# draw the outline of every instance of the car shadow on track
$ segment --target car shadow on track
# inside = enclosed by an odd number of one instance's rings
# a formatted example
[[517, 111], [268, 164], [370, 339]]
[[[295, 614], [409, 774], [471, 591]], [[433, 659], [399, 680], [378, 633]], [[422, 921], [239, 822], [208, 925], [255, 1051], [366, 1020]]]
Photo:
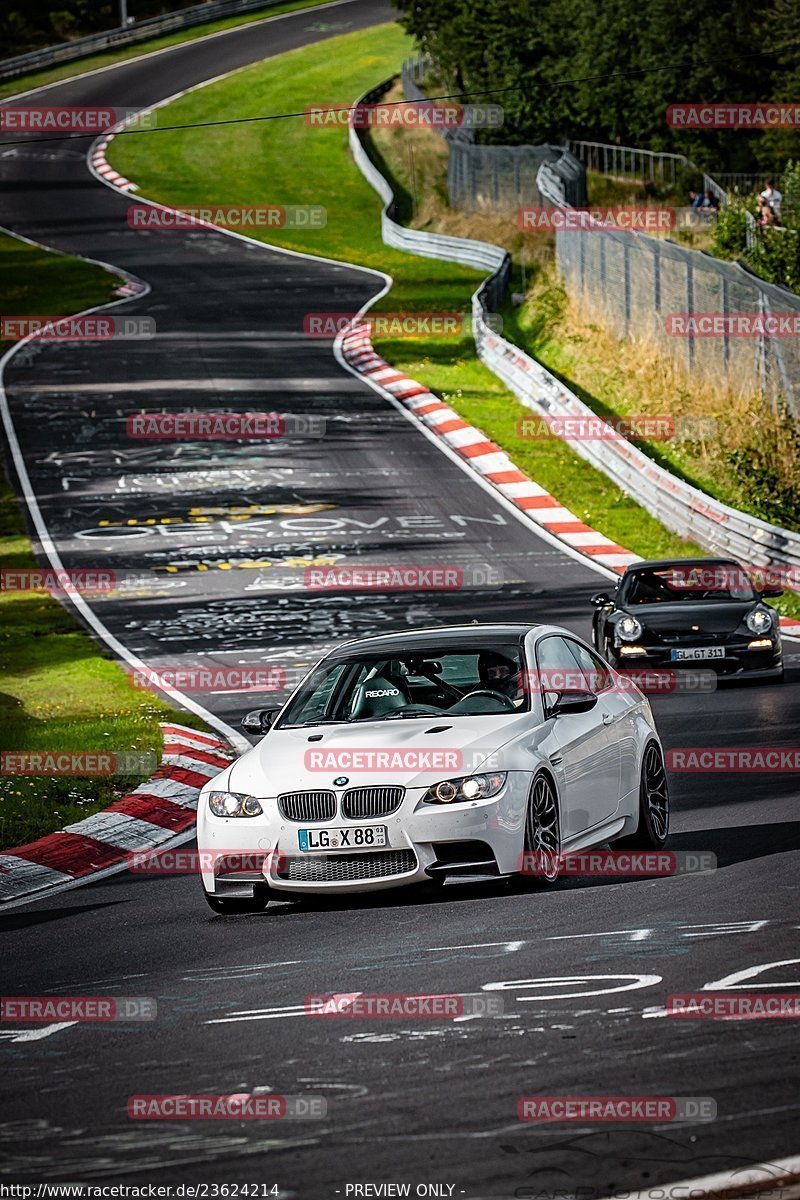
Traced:
[[[377, 893], [356, 893], [334, 898], [330, 897], [275, 895], [265, 915], [273, 919], [306, 913], [381, 910], [487, 900], [527, 894], [532, 898], [544, 892], [515, 879], [450, 882], [443, 887], [388, 890]], [[762, 826], [747, 825], [708, 829], [675, 835], [669, 839], [666, 850], [678, 854], [715, 854], [717, 869], [723, 869], [736, 864], [800, 849], [800, 822], [779, 822]], [[653, 875], [632, 877], [610, 876], [565, 877], [547, 888], [547, 892], [556, 893], [580, 889], [651, 883], [660, 877]], [[674, 875], [661, 877], [666, 886], [671, 880], [687, 876]]]

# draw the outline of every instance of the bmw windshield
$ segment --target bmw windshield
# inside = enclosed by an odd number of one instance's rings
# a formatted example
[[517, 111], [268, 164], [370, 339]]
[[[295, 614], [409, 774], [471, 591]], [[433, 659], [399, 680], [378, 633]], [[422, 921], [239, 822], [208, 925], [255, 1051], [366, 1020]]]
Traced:
[[326, 660], [308, 679], [289, 706], [278, 726], [282, 728], [348, 722], [501, 714], [527, 710], [528, 704], [525, 686], [522, 650], [519, 643], [495, 642], [474, 646], [466, 644], [404, 651], [400, 645], [390, 658], [386, 652]]

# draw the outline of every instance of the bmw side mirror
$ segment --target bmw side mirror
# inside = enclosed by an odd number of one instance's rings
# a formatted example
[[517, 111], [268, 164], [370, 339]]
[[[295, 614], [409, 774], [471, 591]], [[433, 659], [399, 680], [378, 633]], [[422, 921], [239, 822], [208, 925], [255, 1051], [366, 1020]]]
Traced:
[[595, 607], [600, 608], [612, 603], [611, 598], [605, 592], [598, 592], [592, 596], [590, 602]]
[[241, 727], [245, 732], [253, 734], [265, 734], [271, 726], [277, 714], [280, 710], [277, 708], [270, 709], [252, 710], [245, 715], [241, 722]]
[[589, 711], [597, 704], [598, 698], [594, 693], [582, 691], [567, 691], [558, 693], [555, 703], [549, 707], [549, 715], [557, 717], [562, 715], [577, 714]]

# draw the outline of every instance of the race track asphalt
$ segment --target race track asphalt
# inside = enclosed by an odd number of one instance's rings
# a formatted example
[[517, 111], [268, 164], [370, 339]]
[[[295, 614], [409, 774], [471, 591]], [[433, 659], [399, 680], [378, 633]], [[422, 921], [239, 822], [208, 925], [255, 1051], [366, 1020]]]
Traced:
[[[646, 881], [564, 881], [548, 893], [521, 893], [502, 883], [452, 883], [434, 897], [407, 891], [323, 902], [274, 903], [264, 915], [223, 920], [206, 909], [195, 878], [120, 875], [4, 915], [4, 993], [154, 996], [159, 1016], [152, 1023], [0, 1028], [3, 1081], [0, 1181], [278, 1183], [282, 1196], [334, 1197], [356, 1182], [454, 1185], [454, 1197], [589, 1198], [790, 1156], [798, 1142], [797, 1037], [793, 1021], [679, 1021], [659, 1015], [668, 994], [696, 991], [746, 969], [764, 967], [751, 986], [797, 991], [800, 836], [795, 775], [677, 775], [672, 778], [674, 849], [716, 853], [716, 873]], [[338, 366], [327, 343], [302, 336], [306, 312], [356, 309], [378, 289], [374, 275], [296, 257], [227, 237], [142, 234], [126, 227], [127, 200], [93, 179], [74, 144], [33, 144], [0, 154], [0, 224], [49, 246], [112, 263], [147, 282], [151, 290], [114, 311], [157, 320], [157, 337], [139, 342], [51, 344], [8, 364], [4, 382], [23, 457], [49, 531], [67, 567], [108, 566], [146, 581], [92, 605], [101, 622], [126, 648], [151, 666], [280, 666], [290, 676], [345, 636], [478, 618], [555, 621], [588, 636], [590, 594], [604, 585], [603, 576], [539, 537], [394, 408]], [[220, 72], [334, 34], [392, 19], [389, 5], [350, 0], [322, 18], [305, 12], [55, 86], [25, 102], [140, 107]], [[793, 746], [800, 706], [797, 643], [788, 642], [788, 683], [659, 698], [653, 702], [665, 746]], [[132, 442], [125, 432], [129, 414], [180, 405], [267, 409], [327, 419], [327, 436], [259, 444]], [[520, 1096], [565, 1094], [712, 1097], [718, 1119], [636, 1127], [536, 1126], [515, 1119]], [[330, 1113], [322, 1122], [135, 1122], [125, 1105], [133, 1094], [254, 1092], [325, 1095]], [[304, 997], [325, 992], [474, 993], [484, 989], [505, 999], [504, 1016], [464, 1021], [329, 1020], [304, 1016]], [[451, 592], [346, 595], [305, 590], [298, 561], [337, 555], [363, 562], [458, 566], [475, 585]], [[233, 725], [243, 710], [240, 694], [196, 693], [195, 698]], [[486, 563], [503, 578], [499, 586], [480, 583]]]

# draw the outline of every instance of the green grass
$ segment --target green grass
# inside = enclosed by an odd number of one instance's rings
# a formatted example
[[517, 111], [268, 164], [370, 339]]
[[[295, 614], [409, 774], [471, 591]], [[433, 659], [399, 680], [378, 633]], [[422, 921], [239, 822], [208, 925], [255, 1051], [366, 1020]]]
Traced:
[[[177, 45], [224, 30], [234, 28], [261, 19], [314, 6], [320, 0], [290, 0], [286, 3], [223, 19], [199, 26], [147, 39], [125, 47], [87, 56], [40, 71], [0, 82], [0, 100], [96, 69], [121, 62], [161, 49]], [[323, 12], [318, 20], [325, 22], [326, 17]], [[330, 21], [336, 20], [335, 14]]]
[[[396, 277], [390, 303], [384, 301], [383, 308], [449, 310], [459, 304], [464, 308], [481, 275], [475, 271], [395, 252], [384, 246], [379, 233], [380, 200], [354, 166], [348, 148], [346, 126], [312, 127], [301, 117], [271, 122], [138, 134], [113, 140], [107, 156], [111, 164], [138, 184], [142, 194], [179, 208], [212, 201], [239, 205], [292, 204], [322, 205], [328, 210], [325, 228], [300, 231], [285, 229], [256, 230], [251, 236], [296, 250], [353, 261], [392, 273]], [[308, 104], [342, 106], [392, 72], [413, 46], [397, 25], [391, 24], [307, 47], [243, 69], [227, 79], [176, 100], [167, 109], [170, 124], [189, 126], [194, 121], [253, 117], [268, 112], [302, 111]]]
[[[115, 168], [139, 184], [143, 196], [180, 208], [215, 201], [241, 204], [286, 203], [324, 204], [328, 211], [326, 228], [300, 233], [284, 229], [256, 232], [253, 236], [274, 244], [375, 267], [393, 274], [394, 286], [378, 307], [385, 311], [467, 311], [480, 274], [458, 266], [396, 252], [382, 244], [379, 225], [380, 201], [351, 161], [345, 127], [311, 128], [298, 119], [227, 127], [223, 131], [186, 129], [114, 140], [108, 156]], [[646, 557], [697, 554], [698, 548], [672, 534], [560, 442], [532, 442], [516, 435], [517, 420], [530, 414], [476, 358], [471, 337], [464, 338], [377, 340], [374, 345], [390, 361], [428, 386], [511, 454], [514, 461], [582, 518], [625, 547]], [[410, 49], [410, 42], [396, 25], [388, 25], [292, 52], [242, 70], [226, 79], [171, 103], [169, 122], [187, 126], [193, 121], [256, 115], [270, 111], [302, 111], [307, 103], [345, 105], [394, 72]], [[392, 154], [388, 167], [397, 187], [400, 213], [408, 216], [413, 185], [408, 155]], [[381, 151], [390, 155], [389, 141], [380, 139]]]
[[[162, 741], [158, 720], [171, 719], [202, 727], [194, 717], [178, 713], [149, 692], [134, 690], [125, 671], [94, 642], [72, 615], [47, 593], [0, 591], [0, 726], [0, 747], [4, 750], [132, 750], [161, 752]], [[110, 301], [119, 279], [93, 265], [35, 248], [6, 236], [0, 236], [0, 292], [3, 315], [62, 315]], [[30, 777], [0, 776], [0, 848], [10, 848], [67, 825], [104, 807], [142, 781], [146, 776], [91, 778]], [[19, 502], [0, 469], [0, 570], [37, 569]], [[0, 342], [0, 351], [5, 352], [9, 344]]]

